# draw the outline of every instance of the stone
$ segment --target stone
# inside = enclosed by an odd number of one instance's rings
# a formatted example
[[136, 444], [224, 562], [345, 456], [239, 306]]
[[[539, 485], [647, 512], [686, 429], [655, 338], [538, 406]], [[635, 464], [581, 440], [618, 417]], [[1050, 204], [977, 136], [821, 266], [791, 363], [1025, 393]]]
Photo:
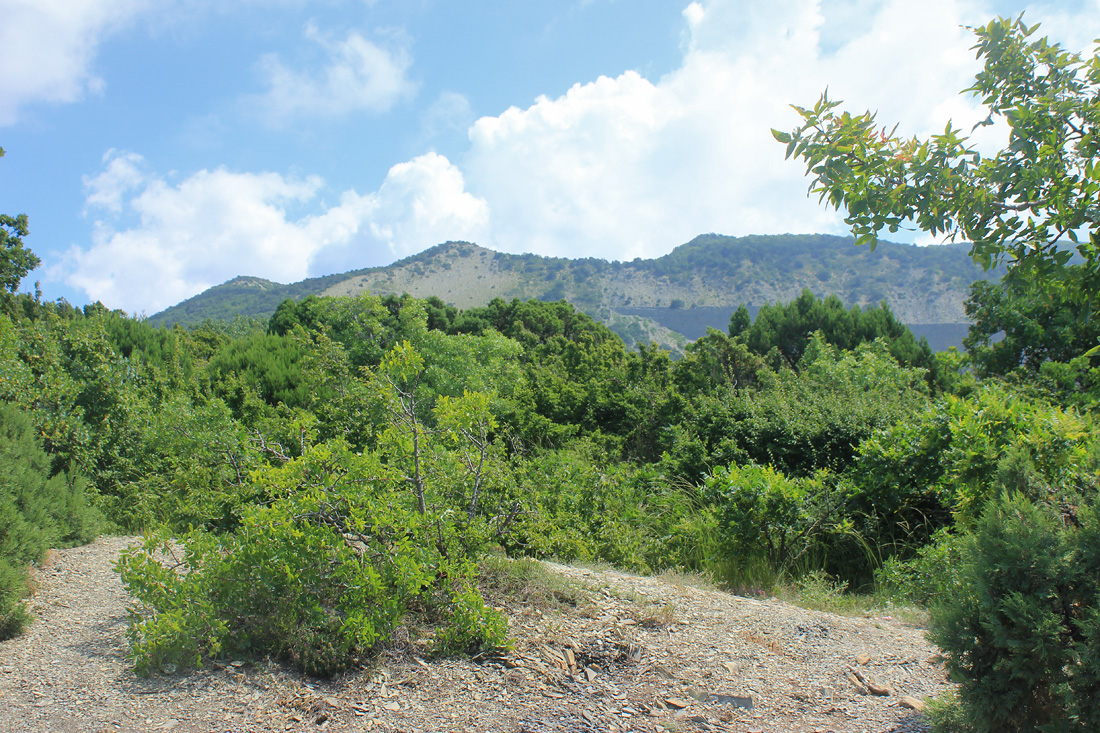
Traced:
[[927, 707], [926, 701], [910, 696], [902, 696], [899, 701], [900, 706], [920, 712], [924, 712]]
[[861, 654], [855, 657], [857, 664], [862, 666], [866, 666], [871, 660], [871, 656], [867, 654]]
[[881, 696], [888, 696], [893, 694], [892, 688], [887, 685], [882, 685], [872, 682], [866, 682], [867, 689], [874, 695]]
[[742, 708], [749, 710], [753, 710], [753, 701], [751, 696], [741, 696], [726, 694], [711, 694], [707, 699], [708, 702], [714, 702]]
[[686, 708], [690, 705], [688, 702], [682, 699], [669, 697], [670, 698], [665, 698], [664, 702], [670, 707], [679, 710]]
[[692, 686], [685, 691], [687, 695], [698, 701], [706, 701], [710, 694], [708, 690], [704, 688], [696, 686]]

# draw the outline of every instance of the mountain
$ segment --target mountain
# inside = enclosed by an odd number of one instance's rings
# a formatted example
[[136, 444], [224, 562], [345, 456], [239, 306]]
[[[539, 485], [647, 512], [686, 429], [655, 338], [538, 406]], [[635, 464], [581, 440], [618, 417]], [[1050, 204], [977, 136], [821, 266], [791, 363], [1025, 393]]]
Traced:
[[821, 235], [786, 235], [730, 237], [707, 233], [656, 259], [615, 262], [592, 258], [572, 259], [500, 253], [467, 242], [447, 242], [390, 265], [315, 278], [288, 285], [253, 277], [238, 277], [150, 317], [153, 325], [194, 325], [208, 318], [268, 317], [282, 300], [310, 295], [348, 296], [363, 293], [435, 296], [460, 308], [484, 305], [494, 297], [548, 300], [564, 299], [609, 325], [629, 343], [654, 340], [677, 350], [689, 339], [698, 338], [709, 325], [724, 330], [734, 309], [743, 302], [754, 309], [768, 302], [792, 300], [806, 287], [820, 296], [835, 294], [848, 305], [869, 305], [885, 300], [900, 320], [918, 328], [935, 325], [941, 335], [966, 328], [963, 305], [973, 280], [991, 277], [969, 258], [967, 245], [919, 246], [882, 242], [873, 250], [855, 246], [850, 238]]

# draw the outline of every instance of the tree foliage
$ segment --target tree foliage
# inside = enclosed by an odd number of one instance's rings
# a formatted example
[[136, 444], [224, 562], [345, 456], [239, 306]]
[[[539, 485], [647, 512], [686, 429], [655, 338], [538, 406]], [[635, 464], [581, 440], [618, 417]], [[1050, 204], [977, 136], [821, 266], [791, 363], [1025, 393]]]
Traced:
[[978, 733], [1047, 731], [1093, 731], [1100, 725], [1100, 595], [1100, 516], [1093, 505], [1068, 514], [1051, 511], [1050, 505], [1039, 506], [1019, 495], [1009, 495], [991, 504], [962, 548], [960, 568], [961, 581], [952, 591], [955, 598], [935, 608], [931, 638], [947, 653], [947, 667], [961, 683], [959, 694], [965, 726]]
[[[29, 234], [27, 214], [12, 215], [0, 214], [0, 288], [10, 293], [15, 293], [23, 277], [40, 264], [39, 258], [31, 251], [23, 247], [23, 238]], [[4, 156], [4, 150], [0, 147], [0, 157]]]
[[751, 325], [747, 325], [747, 310], [737, 310], [731, 319], [730, 336], [740, 338], [756, 355], [767, 356], [774, 348], [785, 366], [796, 369], [813, 335], [818, 332], [826, 343], [843, 350], [852, 350], [861, 344], [883, 339], [894, 358], [904, 367], [918, 367], [931, 371], [934, 367], [933, 353], [925, 340], [918, 341], [907, 327], [898, 321], [885, 303], [863, 308], [857, 306], [847, 309], [835, 294], [820, 300], [808, 288], [790, 303], [767, 304], [761, 307]]
[[1039, 284], [1013, 274], [998, 284], [976, 281], [966, 304], [966, 313], [973, 323], [964, 341], [968, 361], [981, 377], [1004, 377], [1023, 383], [1040, 385], [1061, 400], [1081, 404], [1096, 401], [1100, 387], [1100, 355], [1089, 356], [1086, 352], [1100, 339], [1100, 322], [1070, 296], [1061, 284]]
[[0, 403], [0, 639], [6, 639], [19, 631], [28, 618], [20, 603], [28, 589], [25, 571], [28, 565], [41, 559], [48, 548], [81, 544], [95, 536], [101, 526], [102, 516], [88, 504], [85, 481], [81, 476], [51, 472], [49, 459], [36, 439], [31, 420], [18, 407]]
[[[879, 543], [926, 547], [915, 562], [926, 567], [928, 558], [955, 556], [958, 573], [946, 571], [926, 585], [946, 589], [934, 618], [933, 637], [947, 652], [951, 671], [960, 684], [959, 702], [939, 724], [974, 731], [1092, 730], [1098, 726], [1098, 641], [1100, 634], [1096, 525], [1098, 433], [1090, 418], [987, 383], [970, 400], [949, 396], [917, 420], [906, 420], [864, 444], [852, 476], [855, 503], [878, 529]], [[1100, 282], [1100, 53], [1085, 57], [1038, 37], [1020, 18], [995, 20], [975, 31], [982, 68], [970, 89], [989, 110], [983, 125], [1002, 124], [1008, 131], [1008, 147], [987, 158], [953, 125], [927, 140], [900, 137], [881, 127], [872, 113], [851, 115], [824, 94], [813, 108], [796, 107], [803, 123], [791, 133], [772, 131], [788, 155], [806, 161], [812, 192], [844, 214], [859, 243], [875, 244], [878, 233], [911, 225], [929, 233], [967, 240], [972, 258], [987, 269], [1002, 262], [1010, 268], [1005, 286], [976, 285], [968, 308], [977, 323], [968, 341], [979, 373], [1047, 383], [1055, 397], [1093, 408], [1095, 373], [1088, 361], [1089, 317]], [[934, 545], [925, 544], [936, 527], [954, 529], [960, 535], [938, 534]], [[1000, 330], [1006, 337], [998, 344], [990, 337]]]
[[[968, 91], [980, 97], [990, 114], [982, 124], [1002, 124], [1008, 128], [1008, 147], [988, 158], [949, 122], [943, 133], [925, 140], [899, 137], [882, 127], [871, 112], [856, 115], [839, 111], [841, 103], [824, 96], [811, 108], [795, 107], [804, 120], [792, 133], [772, 132], [787, 148], [787, 156], [805, 160], [813, 191], [835, 208], [844, 210], [857, 242], [874, 244], [881, 229], [894, 232], [909, 223], [932, 234], [959, 237], [970, 243], [972, 257], [986, 268], [1004, 262], [1025, 276], [1066, 282], [1075, 301], [1089, 301], [1100, 288], [1100, 120], [1100, 57], [1069, 52], [1043, 38], [1033, 39], [1037, 26], [1003, 17], [975, 30], [977, 55], [985, 62]], [[1074, 252], [1081, 258], [1079, 264], [1070, 264]]]

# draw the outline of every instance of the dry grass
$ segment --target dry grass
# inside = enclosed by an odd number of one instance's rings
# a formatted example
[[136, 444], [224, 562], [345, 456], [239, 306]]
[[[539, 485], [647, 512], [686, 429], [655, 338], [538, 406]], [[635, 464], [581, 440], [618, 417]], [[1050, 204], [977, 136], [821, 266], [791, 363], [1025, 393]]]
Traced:
[[547, 570], [539, 561], [528, 558], [513, 559], [500, 555], [491, 555], [484, 558], [481, 563], [479, 586], [487, 603], [494, 605], [512, 604], [518, 601], [544, 611], [582, 608], [590, 603], [586, 590], [577, 584]]

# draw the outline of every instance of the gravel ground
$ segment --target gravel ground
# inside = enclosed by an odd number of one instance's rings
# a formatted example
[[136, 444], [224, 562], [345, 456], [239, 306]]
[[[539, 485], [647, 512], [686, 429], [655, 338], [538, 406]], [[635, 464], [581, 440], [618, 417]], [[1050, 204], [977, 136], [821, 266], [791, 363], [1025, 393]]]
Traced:
[[0, 644], [0, 731], [282, 731], [286, 730], [547, 732], [554, 731], [790, 731], [794, 733], [905, 733], [928, 730], [916, 711], [904, 706], [941, 693], [948, 684], [936, 650], [925, 640], [923, 630], [888, 619], [856, 619], [804, 610], [778, 602], [743, 598], [662, 579], [552, 565], [551, 569], [587, 588], [591, 602], [563, 612], [548, 612], [520, 602], [501, 609], [508, 614], [517, 648], [508, 655], [489, 660], [428, 660], [417, 645], [397, 640], [370, 668], [329, 681], [312, 681], [276, 663], [226, 660], [199, 671], [141, 679], [129, 671], [125, 627], [127, 596], [112, 568], [120, 550], [137, 539], [111, 536], [84, 547], [57, 552], [37, 573], [38, 591], [31, 604], [36, 620], [23, 636]]

